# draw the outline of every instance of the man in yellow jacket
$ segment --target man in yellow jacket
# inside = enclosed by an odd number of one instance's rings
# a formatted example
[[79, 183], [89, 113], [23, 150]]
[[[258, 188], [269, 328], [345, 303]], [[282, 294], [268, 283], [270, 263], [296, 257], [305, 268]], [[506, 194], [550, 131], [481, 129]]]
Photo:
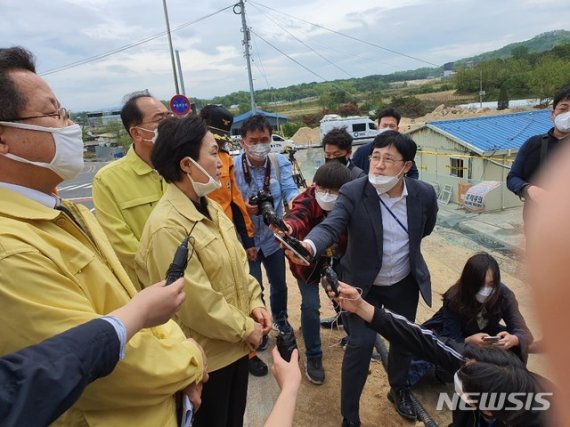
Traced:
[[121, 118], [124, 126], [133, 142], [125, 157], [112, 162], [99, 170], [95, 176], [93, 183], [93, 199], [96, 216], [118, 257], [134, 284], [138, 287], [134, 266], [134, 258], [145, 223], [152, 210], [164, 192], [164, 182], [153, 168], [150, 158], [159, 122], [172, 115], [165, 106], [146, 91], [129, 94], [127, 100], [121, 110]]
[[[0, 337], [0, 355], [13, 352], [115, 310], [129, 301], [137, 292], [94, 217], [82, 206], [61, 200], [52, 194], [52, 189], [63, 181], [75, 178], [83, 169], [83, 146], [80, 127], [72, 122], [45, 81], [37, 75], [32, 54], [21, 48], [0, 49], [0, 278], [0, 311], [2, 315], [2, 333]], [[177, 426], [175, 394], [182, 390], [195, 403], [199, 403], [200, 383], [203, 377], [204, 363], [200, 347], [188, 340], [175, 322], [170, 321], [164, 325], [140, 331], [126, 345], [124, 358], [110, 375], [89, 385], [79, 400], [54, 424], [64, 426], [167, 426]]]

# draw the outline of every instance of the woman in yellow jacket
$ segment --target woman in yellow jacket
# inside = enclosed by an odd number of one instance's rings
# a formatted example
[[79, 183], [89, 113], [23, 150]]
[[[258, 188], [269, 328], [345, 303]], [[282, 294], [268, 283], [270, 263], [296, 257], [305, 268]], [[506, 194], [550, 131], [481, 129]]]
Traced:
[[173, 118], [165, 120], [158, 128], [159, 135], [153, 148], [152, 163], [168, 184], [164, 195], [158, 203], [146, 223], [136, 258], [137, 274], [142, 286], [148, 286], [164, 276], [178, 247], [185, 238], [189, 237], [189, 259], [184, 275], [187, 298], [176, 318], [186, 335], [195, 339], [203, 347], [208, 359], [209, 382], [204, 385], [201, 407], [195, 418], [194, 427], [241, 426], [246, 405], [248, 374], [247, 353], [258, 346], [271, 327], [271, 319], [261, 300], [261, 288], [249, 272], [245, 251], [238, 240], [234, 226], [217, 203], [207, 199], [206, 195], [219, 187], [221, 168], [216, 141], [201, 118], [193, 115], [181, 119]]

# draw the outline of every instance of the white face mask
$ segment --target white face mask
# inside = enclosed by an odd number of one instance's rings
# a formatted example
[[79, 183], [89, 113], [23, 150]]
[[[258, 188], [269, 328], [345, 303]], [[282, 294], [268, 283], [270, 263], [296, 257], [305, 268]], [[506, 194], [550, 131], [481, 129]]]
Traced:
[[570, 111], [567, 112], [563, 113], [562, 113], [556, 116], [554, 120], [555, 127], [561, 132], [564, 133], [570, 133]]
[[10, 153], [4, 154], [7, 157], [18, 162], [30, 164], [45, 168], [50, 169], [64, 180], [70, 180], [76, 178], [82, 171], [84, 167], [83, 151], [84, 147], [81, 127], [77, 124], [61, 128], [56, 128], [46, 127], [15, 122], [6, 122], [0, 121], [0, 125], [9, 127], [51, 133], [55, 144], [55, 153], [53, 158], [50, 163], [32, 161]]
[[476, 293], [475, 297], [479, 303], [484, 304], [489, 297], [490, 297], [493, 292], [494, 288], [492, 287], [483, 287]]
[[319, 206], [325, 211], [331, 211], [333, 208], [338, 197], [338, 195], [334, 194], [330, 194], [316, 191], [315, 194], [315, 198]]
[[143, 138], [144, 141], [149, 141], [153, 144], [155, 144], [158, 136], [158, 128], [151, 130], [137, 126], [136, 128], [147, 132], [151, 132], [154, 134], [152, 138], [151, 139]]
[[380, 175], [376, 176], [369, 173], [369, 181], [374, 187], [379, 195], [387, 193], [389, 191], [397, 185], [401, 178], [399, 173], [395, 176], [388, 176]]
[[267, 157], [271, 149], [270, 144], [255, 144], [257, 145], [246, 146], [246, 150], [248, 154], [253, 160], [260, 161], [264, 161]]
[[202, 197], [220, 188], [221, 188], [221, 183], [215, 180], [212, 176], [208, 174], [202, 166], [198, 164], [195, 160], [190, 157], [186, 157], [208, 177], [208, 183], [203, 183], [197, 182], [191, 178], [190, 173], [185, 173], [190, 181], [193, 188], [195, 192], [198, 197]]

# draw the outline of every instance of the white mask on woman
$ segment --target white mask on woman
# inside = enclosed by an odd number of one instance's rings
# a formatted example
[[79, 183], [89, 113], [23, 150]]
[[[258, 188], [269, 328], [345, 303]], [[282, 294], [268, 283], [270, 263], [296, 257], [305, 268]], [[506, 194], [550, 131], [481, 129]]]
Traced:
[[260, 162], [265, 160], [270, 152], [271, 148], [269, 144], [254, 144], [256, 145], [246, 146], [246, 150], [248, 154], [252, 159]]
[[488, 298], [493, 294], [494, 288], [492, 287], [483, 287], [476, 293], [475, 298], [476, 298], [478, 302], [482, 304], [486, 302]]
[[64, 180], [71, 180], [77, 177], [82, 171], [84, 167], [83, 151], [84, 147], [81, 127], [77, 124], [60, 128], [54, 128], [15, 122], [6, 122], [0, 121], [0, 125], [9, 127], [51, 133], [55, 144], [55, 153], [53, 159], [48, 163], [29, 160], [10, 153], [3, 154], [7, 157], [18, 162], [30, 164], [44, 168], [50, 169]]
[[555, 126], [560, 132], [565, 133], [570, 133], [570, 111], [567, 112], [563, 113], [562, 113], [556, 116], [554, 120]]
[[196, 181], [191, 177], [189, 173], [185, 173], [190, 181], [193, 188], [195, 192], [198, 197], [202, 197], [220, 188], [221, 188], [221, 182], [217, 181], [209, 174], [205, 170], [202, 166], [193, 159], [191, 157], [187, 157], [192, 163], [208, 177], [208, 183], [201, 183]]
[[315, 198], [319, 206], [325, 211], [331, 211], [333, 208], [338, 197], [339, 196], [335, 194], [331, 194], [317, 191], [315, 193]]

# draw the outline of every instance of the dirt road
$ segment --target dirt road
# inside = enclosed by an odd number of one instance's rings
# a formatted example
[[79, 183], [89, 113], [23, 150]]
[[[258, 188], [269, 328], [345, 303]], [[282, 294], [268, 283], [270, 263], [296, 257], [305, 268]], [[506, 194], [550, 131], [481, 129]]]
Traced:
[[[324, 355], [323, 361], [326, 372], [326, 380], [322, 386], [314, 386], [304, 378], [299, 395], [294, 425], [304, 427], [337, 427], [341, 425], [340, 406], [340, 373], [343, 351], [337, 344], [344, 332], [340, 331], [322, 331], [321, 336]], [[446, 290], [458, 279], [466, 259], [473, 254], [485, 248], [465, 238], [458, 232], [437, 226], [433, 234], [424, 240], [423, 251], [432, 275], [433, 307], [428, 307], [422, 300], [419, 305], [417, 320], [421, 322], [429, 318], [441, 305], [441, 294]], [[389, 389], [385, 371], [380, 363], [372, 362], [370, 366], [370, 374], [361, 399], [360, 415], [363, 427], [414, 425], [402, 419], [387, 400], [386, 395]], [[500, 253], [491, 252], [498, 260], [501, 267], [502, 279], [515, 293], [519, 302], [521, 311], [536, 339], [541, 337], [531, 305], [532, 296], [529, 288], [524, 282], [524, 265], [515, 259]], [[251, 377], [246, 426], [253, 427], [261, 426], [278, 392], [275, 382], [270, 376], [262, 378]], [[446, 426], [450, 421], [450, 413], [434, 410], [439, 391], [451, 390], [439, 384], [435, 379], [426, 378], [413, 390], [435, 421], [441, 426]], [[300, 295], [295, 281], [289, 273], [288, 277], [289, 293], [289, 309], [290, 321], [296, 331], [297, 338], [301, 349], [303, 345], [300, 330]], [[529, 363], [530, 369], [548, 375], [541, 356], [531, 355]], [[322, 291], [321, 294], [321, 313], [324, 318], [334, 313]], [[270, 354], [266, 351], [260, 356], [269, 362]], [[424, 424], [417, 422], [417, 427]], [[304, 368], [304, 356], [302, 362]]]

